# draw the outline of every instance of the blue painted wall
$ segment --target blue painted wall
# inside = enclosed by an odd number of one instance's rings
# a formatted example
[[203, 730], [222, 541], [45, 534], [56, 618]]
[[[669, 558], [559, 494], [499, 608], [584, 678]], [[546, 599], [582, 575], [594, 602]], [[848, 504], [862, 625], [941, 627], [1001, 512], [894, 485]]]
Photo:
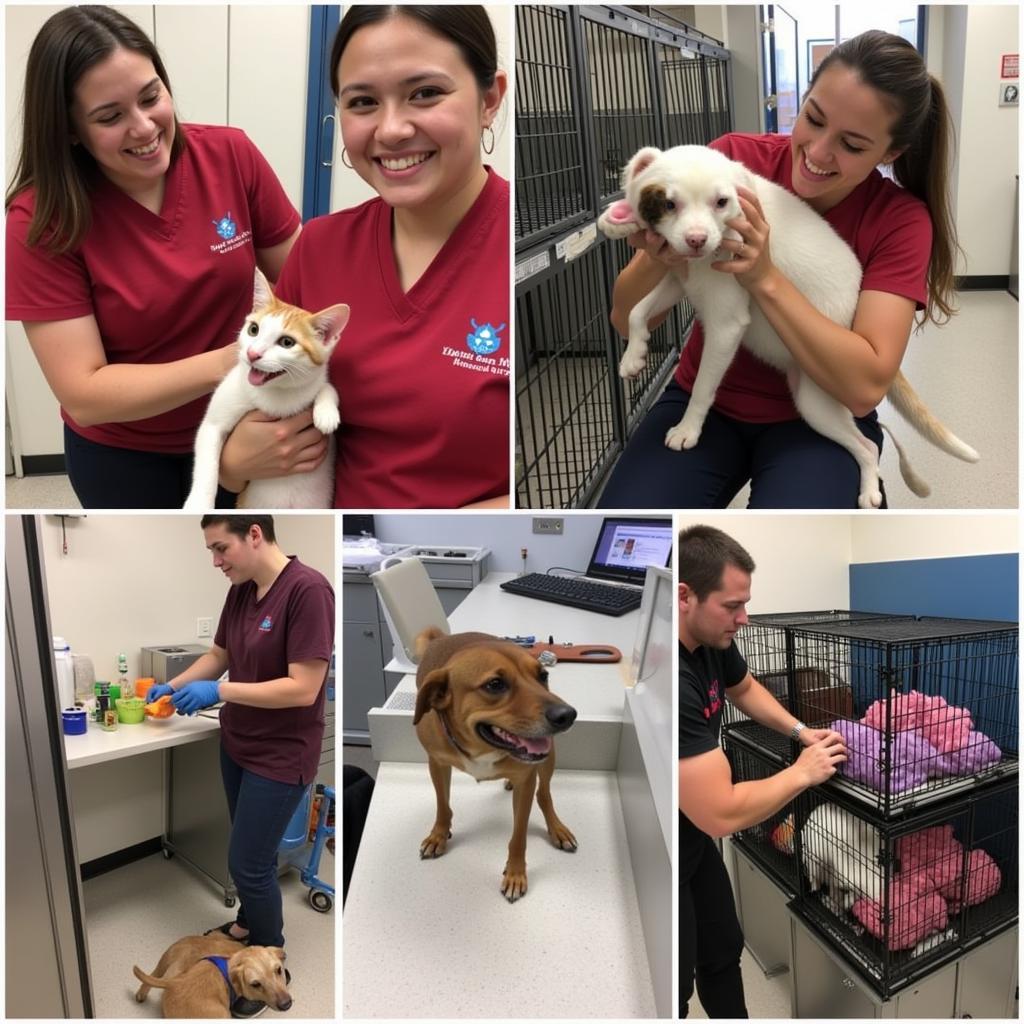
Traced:
[[850, 607], [859, 610], [907, 614], [1015, 621], [1019, 620], [1018, 570], [1019, 555], [1011, 553], [887, 562], [852, 564], [849, 569], [850, 591]]

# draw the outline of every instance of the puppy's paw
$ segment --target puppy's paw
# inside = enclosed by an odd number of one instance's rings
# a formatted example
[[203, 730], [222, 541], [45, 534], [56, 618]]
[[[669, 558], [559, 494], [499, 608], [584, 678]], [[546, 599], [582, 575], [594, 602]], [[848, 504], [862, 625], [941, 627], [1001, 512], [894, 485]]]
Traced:
[[520, 870], [518, 867], [514, 869], [506, 865], [502, 879], [501, 892], [511, 904], [526, 894], [527, 888], [527, 878], [525, 864]]
[[421, 859], [433, 859], [441, 856], [445, 853], [448, 839], [452, 836], [450, 830], [435, 827], [425, 840], [421, 843], [420, 852]]
[[620, 377], [624, 379], [632, 379], [636, 377], [643, 371], [647, 364], [646, 351], [642, 353], [632, 352], [628, 349], [620, 361], [619, 369]]
[[578, 847], [577, 840], [571, 831], [562, 822], [558, 821], [555, 826], [548, 829], [549, 836], [553, 844], [561, 850], [569, 852], [575, 852]]
[[194, 489], [189, 495], [183, 506], [183, 511], [195, 514], [204, 513], [212, 510], [215, 506], [215, 494], [211, 495]]
[[679, 451], [694, 447], [699, 440], [702, 426], [693, 427], [684, 420], [671, 429], [665, 435], [665, 445], [674, 450]]
[[882, 495], [879, 489], [862, 491], [858, 497], [858, 507], [864, 509], [876, 509], [881, 507], [882, 503]]
[[617, 221], [612, 219], [607, 210], [598, 220], [598, 227], [606, 237], [614, 239], [623, 238], [642, 230], [640, 224], [634, 221]]

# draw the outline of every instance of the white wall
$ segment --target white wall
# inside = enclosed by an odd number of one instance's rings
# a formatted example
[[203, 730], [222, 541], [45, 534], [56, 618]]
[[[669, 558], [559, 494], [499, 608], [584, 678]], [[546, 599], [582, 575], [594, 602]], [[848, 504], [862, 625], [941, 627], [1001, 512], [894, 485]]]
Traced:
[[543, 573], [553, 566], [586, 571], [603, 519], [602, 513], [570, 512], [543, 513], [543, 518], [560, 517], [564, 520], [563, 536], [537, 535], [532, 533], [533, 514], [499, 512], [494, 514], [404, 515], [374, 515], [376, 534], [381, 541], [422, 545], [487, 546], [492, 552], [489, 567], [490, 571], [517, 572], [522, 570], [521, 548], [528, 548], [527, 571]]
[[[514, 127], [512, 112], [514, 85], [512, 81], [514, 31], [511, 5], [496, 4], [487, 6], [495, 32], [498, 56], [498, 67], [508, 72], [510, 80], [502, 111], [497, 116], [494, 126], [495, 145], [494, 152], [483, 158], [506, 180], [512, 180], [511, 143]], [[342, 143], [340, 130], [335, 132], [335, 140], [331, 192], [331, 211], [345, 209], [362, 203], [376, 195], [375, 191], [342, 162]], [[342, 17], [346, 10], [342, 5]]]
[[677, 530], [699, 523], [717, 527], [738, 541], [750, 554], [757, 566], [752, 578], [751, 600], [746, 610], [751, 613], [764, 613], [840, 609], [849, 607], [850, 515], [767, 515], [744, 513], [740, 514], [680, 514], [676, 516]]
[[1012, 237], [1018, 226], [1011, 223], [1016, 175], [1018, 171], [1019, 107], [999, 107], [998, 96], [1001, 55], [1018, 51], [1019, 13], [1018, 5], [970, 5], [950, 7], [945, 13], [943, 84], [948, 82], [953, 99], [957, 141], [957, 159], [953, 188], [958, 239], [966, 255], [966, 269], [958, 265], [957, 272], [972, 275], [1004, 275], [1008, 274]]
[[860, 516], [854, 517], [852, 525], [851, 563], [891, 561], [1015, 552], [1019, 550], [1018, 520], [1016, 513], [970, 514]]
[[[197, 517], [181, 515], [113, 515], [93, 513], [83, 518], [65, 519], [68, 553], [62, 554], [62, 524], [58, 516], [41, 516], [47, 593], [53, 631], [68, 640], [73, 652], [91, 655], [98, 679], [116, 678], [117, 654], [126, 653], [130, 679], [139, 675], [140, 647], [152, 645], [207, 642], [196, 637], [196, 617], [211, 617], [214, 633], [229, 586], [207, 553]], [[287, 554], [294, 554], [334, 582], [334, 519], [331, 515], [275, 515], [275, 527], [279, 544]]]

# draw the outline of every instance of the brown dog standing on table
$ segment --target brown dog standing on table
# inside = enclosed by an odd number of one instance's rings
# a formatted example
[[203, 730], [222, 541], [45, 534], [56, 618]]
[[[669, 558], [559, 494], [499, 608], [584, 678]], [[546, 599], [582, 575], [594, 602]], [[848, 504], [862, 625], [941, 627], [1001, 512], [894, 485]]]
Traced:
[[417, 637], [417, 697], [413, 722], [419, 739], [428, 755], [430, 775], [436, 792], [437, 811], [433, 828], [420, 847], [421, 858], [435, 858], [444, 854], [452, 823], [450, 800], [451, 768], [456, 767], [480, 781], [501, 778], [508, 780], [513, 792], [513, 830], [500, 890], [511, 903], [527, 892], [525, 851], [529, 817], [535, 793], [553, 843], [562, 850], [576, 851], [576, 838], [555, 814], [549, 784], [556, 764], [552, 736], [568, 729], [576, 719], [576, 710], [549, 692], [545, 667], [519, 646], [487, 634], [471, 632], [447, 635], [432, 626]]

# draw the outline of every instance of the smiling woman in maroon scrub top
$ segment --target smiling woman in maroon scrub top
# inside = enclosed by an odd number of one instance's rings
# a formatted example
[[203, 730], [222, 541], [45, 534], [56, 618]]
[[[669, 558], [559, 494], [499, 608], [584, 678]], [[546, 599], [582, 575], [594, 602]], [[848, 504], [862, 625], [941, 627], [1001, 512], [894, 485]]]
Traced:
[[27, 63], [21, 155], [7, 199], [6, 262], [6, 317], [23, 322], [31, 347], [62, 409], [68, 474], [83, 507], [180, 508], [190, 489], [193, 439], [209, 395], [235, 362], [235, 337], [252, 305], [254, 266], [275, 282], [299, 231], [299, 218], [265, 159], [239, 129], [178, 123], [168, 77], [155, 46], [135, 24], [109, 7], [85, 6], [61, 10], [45, 23], [33, 43]]

